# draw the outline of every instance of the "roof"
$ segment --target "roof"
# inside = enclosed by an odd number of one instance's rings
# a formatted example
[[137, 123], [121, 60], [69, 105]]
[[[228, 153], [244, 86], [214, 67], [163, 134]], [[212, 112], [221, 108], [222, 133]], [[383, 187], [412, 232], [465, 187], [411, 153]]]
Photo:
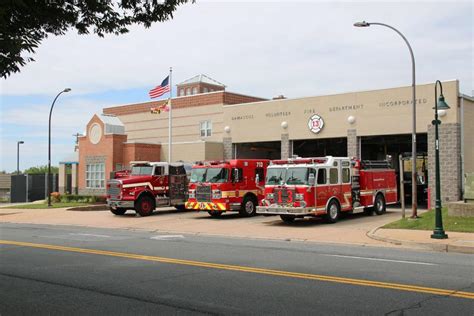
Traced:
[[114, 115], [100, 113], [102, 114], [97, 114], [98, 118], [104, 123], [104, 126], [105, 134], [125, 134], [125, 129], [124, 125], [118, 117]]
[[223, 84], [203, 74], [200, 74], [186, 80], [178, 84], [178, 86], [180, 85], [184, 85], [196, 83], [205, 83], [217, 86], [224, 87], [224, 88], [227, 87]]
[[59, 164], [71, 164], [78, 163], [79, 161], [79, 154], [77, 150], [76, 152], [72, 153], [65, 157], [60, 160]]

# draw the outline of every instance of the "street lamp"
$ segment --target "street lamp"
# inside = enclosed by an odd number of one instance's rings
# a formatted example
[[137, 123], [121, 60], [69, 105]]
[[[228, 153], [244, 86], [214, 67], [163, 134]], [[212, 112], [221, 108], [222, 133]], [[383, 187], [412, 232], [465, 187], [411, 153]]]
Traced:
[[411, 47], [408, 41], [402, 33], [395, 28], [389, 25], [381, 23], [363, 21], [354, 23], [354, 27], [368, 27], [372, 25], [377, 25], [384, 26], [391, 29], [400, 35], [403, 39], [408, 47], [411, 56], [412, 64], [412, 214], [411, 218], [417, 218], [417, 187], [416, 164], [416, 157], [417, 153], [416, 146], [416, 107], [415, 70], [415, 60], [413, 52]]
[[[431, 237], [435, 239], [445, 239], [449, 237], [445, 232], [443, 226], [442, 219], [442, 215], [441, 208], [442, 210], [440, 191], [440, 174], [439, 151], [439, 140], [438, 127], [441, 122], [438, 118], [438, 110], [445, 110], [450, 108], [446, 102], [443, 93], [442, 84], [438, 79], [435, 84], [435, 105], [433, 109], [435, 110], [435, 119], [431, 122], [435, 127], [435, 171], [436, 191], [435, 214], [435, 228]], [[440, 95], [438, 100], [437, 89], [438, 83], [440, 87]]]
[[19, 146], [20, 144], [24, 144], [24, 141], [17, 141], [17, 175], [21, 174], [20, 173], [19, 166]]
[[53, 101], [50, 111], [49, 116], [49, 122], [48, 143], [48, 166], [47, 185], [48, 205], [49, 208], [51, 205], [51, 117], [54, 105], [59, 96], [63, 93], [66, 93], [72, 90], [69, 88], [67, 88], [65, 89], [59, 93], [57, 95]]

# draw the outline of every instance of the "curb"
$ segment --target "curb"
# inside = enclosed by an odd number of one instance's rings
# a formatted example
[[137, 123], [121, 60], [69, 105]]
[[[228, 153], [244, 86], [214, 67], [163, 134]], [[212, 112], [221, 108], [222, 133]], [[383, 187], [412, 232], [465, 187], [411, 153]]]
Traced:
[[82, 206], [71, 207], [66, 209], [66, 211], [104, 211], [108, 210], [108, 208], [106, 204], [100, 204], [96, 205], [92, 205]]
[[373, 229], [367, 232], [366, 236], [372, 239], [393, 244], [398, 245], [408, 246], [414, 248], [418, 248], [432, 250], [440, 252], [447, 252], [469, 254], [474, 254], [474, 247], [446, 244], [440, 244], [417, 242], [400, 240], [391, 238], [378, 236], [376, 233], [381, 227], [381, 226]]

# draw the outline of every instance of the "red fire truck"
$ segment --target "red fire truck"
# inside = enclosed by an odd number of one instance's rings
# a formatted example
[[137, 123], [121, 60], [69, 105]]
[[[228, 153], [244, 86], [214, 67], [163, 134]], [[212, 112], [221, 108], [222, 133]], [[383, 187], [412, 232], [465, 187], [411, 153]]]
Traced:
[[236, 159], [234, 160], [201, 162], [193, 166], [189, 186], [189, 197], [185, 207], [192, 210], [207, 211], [212, 217], [219, 217], [223, 212], [230, 211], [239, 211], [242, 216], [252, 216], [256, 214], [256, 206], [263, 197], [264, 181], [269, 160], [249, 159]]
[[337, 157], [327, 156], [316, 158], [301, 158], [272, 161], [267, 170], [265, 186], [265, 197], [257, 208], [257, 213], [269, 215], [279, 215], [284, 222], [291, 222], [298, 218], [309, 216], [324, 216], [328, 222], [335, 223], [342, 212], [354, 212], [363, 211], [380, 215], [386, 211], [386, 205], [397, 203], [396, 175], [388, 161], [362, 161], [345, 157]]
[[179, 209], [183, 209], [187, 198], [187, 194], [188, 178], [186, 169], [190, 169], [191, 165], [183, 163], [151, 162], [131, 162], [132, 167], [129, 172], [119, 172], [115, 179], [108, 180], [107, 187], [107, 204], [114, 215], [122, 215], [128, 210], [135, 210], [140, 216], [147, 216], [151, 214], [156, 207], [165, 206], [173, 206]]

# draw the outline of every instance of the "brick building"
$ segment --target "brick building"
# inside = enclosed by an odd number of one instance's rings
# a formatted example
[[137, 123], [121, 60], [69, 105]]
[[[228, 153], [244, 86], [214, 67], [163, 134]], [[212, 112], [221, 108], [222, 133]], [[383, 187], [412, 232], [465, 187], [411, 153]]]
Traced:
[[[411, 110], [411, 86], [291, 99], [280, 97], [270, 100], [226, 91], [224, 85], [204, 75], [198, 75], [177, 85], [178, 96], [172, 100], [173, 114], [173, 160], [192, 161], [228, 158], [284, 158], [296, 155], [303, 157], [328, 155], [360, 157], [364, 159], [384, 159], [388, 154], [394, 158], [394, 167], [399, 171], [398, 155], [411, 152], [412, 115]], [[87, 134], [79, 140], [79, 163], [78, 174], [79, 192], [102, 194], [106, 190], [102, 185], [110, 171], [126, 167], [133, 160], [166, 160], [168, 155], [168, 112], [152, 115], [149, 109], [165, 103], [165, 100], [103, 108], [102, 115], [95, 115], [87, 126]], [[443, 201], [460, 199], [462, 195], [462, 179], [465, 172], [474, 172], [474, 124], [467, 123], [474, 121], [474, 98], [460, 94], [458, 80], [443, 81], [444, 96], [451, 109], [440, 112], [440, 145], [442, 164], [442, 183]], [[426, 199], [427, 186], [434, 190], [434, 157], [433, 153], [434, 141], [433, 126], [434, 84], [417, 85], [417, 168], [422, 199]], [[99, 174], [100, 179], [91, 179], [87, 165], [103, 163], [104, 175]], [[404, 176], [410, 176], [411, 165], [407, 159]], [[88, 178], [101, 187], [91, 189]], [[99, 133], [92, 128], [98, 125], [105, 132]], [[411, 187], [404, 192], [411, 193]]]

